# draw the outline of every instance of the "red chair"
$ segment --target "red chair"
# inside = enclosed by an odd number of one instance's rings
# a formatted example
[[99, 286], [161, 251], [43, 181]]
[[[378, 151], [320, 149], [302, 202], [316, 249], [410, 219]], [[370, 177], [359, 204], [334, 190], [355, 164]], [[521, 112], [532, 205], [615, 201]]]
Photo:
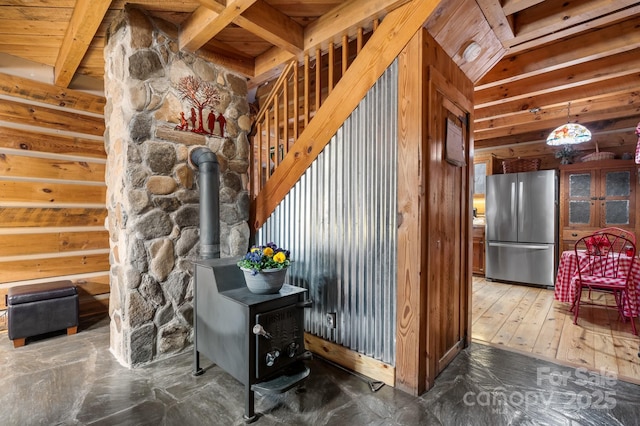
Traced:
[[[625, 321], [624, 311], [632, 312], [631, 304], [635, 305], [635, 290], [632, 275], [636, 250], [635, 242], [617, 232], [613, 233], [605, 232], [601, 230], [589, 236], [584, 237], [577, 241], [574, 248], [576, 257], [578, 261], [578, 273], [576, 279], [576, 296], [571, 309], [574, 313], [574, 325], [577, 321], [581, 304], [596, 304], [591, 297], [591, 290], [609, 291], [613, 293], [617, 309], [621, 318]], [[582, 301], [582, 293], [584, 289], [590, 290], [586, 301]], [[634, 335], [637, 335], [634, 318], [630, 318]]]
[[603, 233], [609, 233], [618, 235], [626, 238], [630, 240], [635, 244], [636, 244], [636, 238], [635, 233], [631, 232], [631, 231], [616, 227], [609, 227], [605, 228], [602, 228], [595, 232], [596, 234]]

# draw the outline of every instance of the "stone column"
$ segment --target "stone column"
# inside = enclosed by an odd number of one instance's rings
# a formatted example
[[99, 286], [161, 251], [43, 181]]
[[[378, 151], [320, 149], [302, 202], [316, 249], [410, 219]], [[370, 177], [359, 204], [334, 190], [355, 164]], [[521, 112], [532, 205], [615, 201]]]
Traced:
[[[250, 124], [246, 80], [216, 65], [178, 49], [176, 28], [166, 22], [153, 19], [142, 9], [126, 8], [110, 27], [105, 53], [106, 131], [105, 135], [108, 226], [111, 251], [111, 290], [110, 301], [111, 335], [110, 350], [123, 365], [134, 366], [166, 357], [187, 349], [193, 340], [193, 261], [198, 258], [198, 232], [199, 226], [197, 176], [187, 164], [190, 147], [206, 144], [219, 158], [220, 172], [221, 253], [223, 257], [245, 254], [249, 241], [249, 198], [246, 188], [249, 151], [248, 135]], [[192, 108], [180, 95], [176, 88], [179, 81], [189, 75], [216, 86], [222, 101], [211, 110], [217, 115], [222, 114], [226, 121], [223, 134], [214, 136], [176, 130], [182, 112]]]

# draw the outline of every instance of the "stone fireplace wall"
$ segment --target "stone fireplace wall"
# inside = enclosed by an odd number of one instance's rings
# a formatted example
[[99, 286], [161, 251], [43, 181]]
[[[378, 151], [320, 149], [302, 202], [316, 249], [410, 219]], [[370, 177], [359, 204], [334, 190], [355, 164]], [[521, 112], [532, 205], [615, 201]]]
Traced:
[[[208, 146], [217, 155], [220, 166], [220, 248], [222, 257], [244, 254], [249, 244], [247, 176], [250, 122], [246, 80], [200, 58], [178, 49], [176, 28], [166, 22], [151, 17], [143, 10], [128, 7], [110, 28], [105, 53], [106, 134], [105, 146], [108, 157], [106, 174], [108, 215], [107, 224], [110, 236], [110, 284], [111, 351], [122, 364], [132, 367], [184, 351], [193, 342], [193, 262], [199, 255], [199, 222], [197, 174], [188, 164], [189, 149], [202, 145]], [[212, 109], [216, 116], [222, 113], [226, 121], [222, 137], [218, 123], [212, 136], [176, 130], [182, 112], [190, 111], [191, 105], [181, 97], [177, 89], [178, 82], [189, 75], [216, 86], [221, 102]]]

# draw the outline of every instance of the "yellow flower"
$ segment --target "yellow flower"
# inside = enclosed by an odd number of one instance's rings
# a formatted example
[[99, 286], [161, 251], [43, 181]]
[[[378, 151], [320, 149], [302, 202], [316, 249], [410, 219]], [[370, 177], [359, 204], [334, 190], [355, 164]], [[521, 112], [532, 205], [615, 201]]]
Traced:
[[273, 260], [279, 263], [282, 263], [286, 261], [286, 256], [283, 252], [279, 252], [274, 255]]
[[272, 257], [274, 253], [273, 249], [270, 247], [265, 247], [263, 250], [263, 254], [268, 257]]
[[251, 252], [257, 252], [261, 249], [257, 247], [252, 247], [250, 251]]

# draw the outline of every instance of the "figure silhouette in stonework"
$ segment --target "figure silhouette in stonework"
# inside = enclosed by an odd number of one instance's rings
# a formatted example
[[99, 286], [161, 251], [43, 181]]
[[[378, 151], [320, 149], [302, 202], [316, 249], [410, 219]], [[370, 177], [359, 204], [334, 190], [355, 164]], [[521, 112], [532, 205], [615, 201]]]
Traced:
[[226, 120], [221, 113], [216, 120], [219, 122], [220, 128], [220, 136], [223, 137], [224, 135], [224, 129], [226, 121]]
[[193, 108], [191, 108], [191, 113], [190, 120], [192, 124], [192, 129], [195, 130], [196, 128], [196, 123], [197, 119], [195, 109]]
[[176, 130], [188, 130], [188, 124], [183, 111], [180, 114], [180, 124], [175, 127]]
[[216, 120], [215, 115], [212, 110], [211, 112], [210, 110], [207, 121], [208, 127], [210, 131], [210, 132], [208, 133], [213, 134]]

